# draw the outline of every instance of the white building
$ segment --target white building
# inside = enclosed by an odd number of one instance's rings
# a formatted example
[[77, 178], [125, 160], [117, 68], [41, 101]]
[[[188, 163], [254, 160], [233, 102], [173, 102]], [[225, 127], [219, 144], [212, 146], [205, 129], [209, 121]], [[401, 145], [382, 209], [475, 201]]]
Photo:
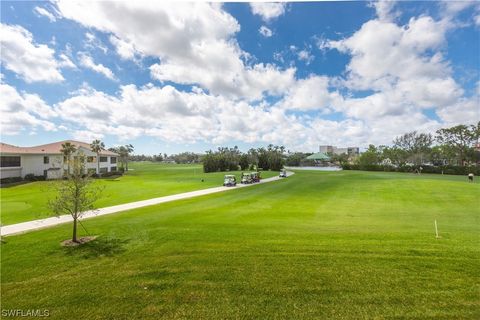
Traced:
[[[102, 150], [97, 160], [97, 154], [91, 150], [90, 144], [71, 140], [67, 140], [44, 145], [29, 147], [21, 147], [0, 143], [0, 154], [1, 158], [0, 173], [0, 178], [19, 177], [23, 178], [28, 174], [32, 174], [36, 176], [43, 176], [47, 179], [52, 179], [61, 178], [67, 170], [66, 160], [61, 151], [63, 143], [69, 142], [76, 147], [77, 151], [72, 154], [72, 158], [82, 153], [85, 157], [86, 161], [85, 166], [88, 171], [98, 173], [113, 172], [117, 170], [117, 162], [118, 154], [107, 150]], [[100, 162], [100, 170], [98, 171], [97, 161]]]

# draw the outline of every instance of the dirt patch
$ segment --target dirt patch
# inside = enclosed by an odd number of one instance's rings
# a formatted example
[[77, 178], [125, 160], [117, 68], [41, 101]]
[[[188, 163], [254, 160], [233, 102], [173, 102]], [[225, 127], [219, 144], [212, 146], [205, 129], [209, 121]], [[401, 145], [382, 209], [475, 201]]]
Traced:
[[85, 236], [87, 237], [82, 237], [77, 239], [77, 242], [73, 242], [71, 239], [62, 241], [61, 244], [61, 246], [66, 247], [72, 247], [81, 245], [89, 242], [94, 240], [99, 236]]

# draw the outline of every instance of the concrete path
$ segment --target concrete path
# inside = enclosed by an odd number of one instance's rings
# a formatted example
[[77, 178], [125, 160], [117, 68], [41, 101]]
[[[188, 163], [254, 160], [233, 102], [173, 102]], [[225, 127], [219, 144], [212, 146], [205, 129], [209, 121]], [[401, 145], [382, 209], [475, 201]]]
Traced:
[[[239, 184], [235, 187], [217, 187], [183, 193], [134, 202], [108, 207], [98, 209], [85, 212], [81, 219], [82, 220], [129, 210], [168, 202], [196, 197], [205, 195], [237, 189], [275, 181], [281, 179], [277, 176], [269, 178], [263, 179], [258, 183], [245, 185]], [[6, 236], [13, 235], [50, 227], [65, 223], [71, 222], [74, 219], [69, 215], [64, 215], [57, 217], [53, 217], [14, 224], [0, 227], [0, 236]], [[295, 173], [292, 172], [287, 172], [288, 177], [289, 176]]]

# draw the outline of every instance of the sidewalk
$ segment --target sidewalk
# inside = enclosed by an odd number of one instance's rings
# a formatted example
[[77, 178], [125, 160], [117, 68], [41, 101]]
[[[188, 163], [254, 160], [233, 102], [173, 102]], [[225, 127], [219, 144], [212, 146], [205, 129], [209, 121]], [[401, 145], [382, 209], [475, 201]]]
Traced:
[[[239, 184], [235, 187], [217, 187], [183, 193], [134, 202], [87, 211], [82, 217], [81, 220], [115, 213], [143, 207], [164, 203], [178, 200], [185, 199], [237, 189], [275, 181], [281, 179], [278, 176], [274, 177], [263, 179], [258, 183], [246, 185]], [[6, 236], [13, 235], [50, 227], [65, 223], [71, 222], [74, 219], [69, 215], [64, 215], [57, 217], [53, 217], [14, 224], [0, 227], [0, 236]], [[294, 172], [287, 172], [287, 176], [291, 176]]]

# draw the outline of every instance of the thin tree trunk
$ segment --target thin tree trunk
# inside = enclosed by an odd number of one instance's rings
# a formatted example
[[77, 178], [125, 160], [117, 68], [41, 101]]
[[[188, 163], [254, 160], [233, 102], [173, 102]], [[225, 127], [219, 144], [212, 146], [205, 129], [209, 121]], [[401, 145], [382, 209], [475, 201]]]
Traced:
[[97, 153], [97, 173], [99, 176], [100, 172], [100, 164], [99, 153]]
[[77, 237], [77, 217], [75, 214], [73, 224], [73, 232], [72, 241], [74, 242], [78, 242]]

